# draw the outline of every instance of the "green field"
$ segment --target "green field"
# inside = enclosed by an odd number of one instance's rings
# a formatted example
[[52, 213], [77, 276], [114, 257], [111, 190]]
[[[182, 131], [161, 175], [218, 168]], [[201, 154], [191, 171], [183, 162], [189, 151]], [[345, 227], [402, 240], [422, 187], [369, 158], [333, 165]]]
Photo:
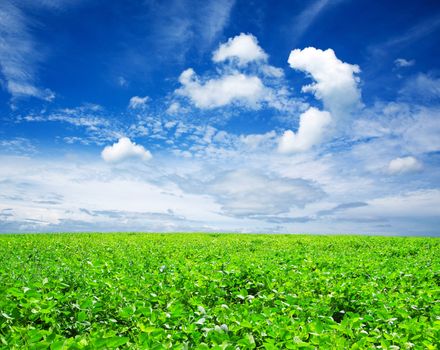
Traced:
[[209, 349], [346, 349], [410, 349], [440, 349], [440, 238], [396, 238], [349, 236], [248, 235], [226, 234], [132, 234], [107, 234], [0, 235], [0, 348], [9, 349]]

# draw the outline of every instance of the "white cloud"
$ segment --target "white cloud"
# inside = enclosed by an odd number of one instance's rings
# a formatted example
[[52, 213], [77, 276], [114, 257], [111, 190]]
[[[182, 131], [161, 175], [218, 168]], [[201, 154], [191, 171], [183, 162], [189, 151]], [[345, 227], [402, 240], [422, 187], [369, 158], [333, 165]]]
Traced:
[[[430, 108], [423, 108], [419, 111], [415, 111], [410, 121], [401, 125], [402, 135], [402, 145], [411, 153], [436, 152], [440, 151], [440, 107], [432, 107]], [[396, 121], [398, 124], [398, 119]]]
[[179, 113], [180, 112], [184, 112], [184, 111], [179, 102], [172, 102], [169, 106], [166, 111], [167, 114], [171, 115], [175, 115]]
[[284, 73], [282, 69], [280, 68], [264, 64], [266, 65], [261, 66], [261, 71], [265, 76], [269, 77], [278, 78], [282, 78], [284, 75]]
[[401, 96], [408, 100], [412, 100], [419, 104], [424, 103], [430, 103], [436, 100], [440, 100], [440, 78], [429, 74], [420, 73], [410, 78], [405, 82], [403, 88], [399, 92]]
[[1, 153], [21, 154], [26, 155], [35, 154], [37, 151], [37, 149], [31, 140], [25, 138], [19, 137], [7, 139], [0, 139], [0, 147]]
[[299, 126], [297, 134], [290, 130], [285, 131], [279, 141], [278, 150], [282, 153], [300, 152], [309, 150], [315, 145], [321, 142], [325, 132], [332, 120], [332, 117], [330, 113], [326, 111], [321, 111], [313, 107], [301, 114], [300, 119]]
[[[215, 213], [220, 207], [205, 195], [193, 195], [184, 193], [175, 185], [164, 180], [163, 174], [155, 174], [147, 164], [138, 162], [131, 167], [118, 168], [97, 162], [72, 158], [61, 160], [38, 159], [25, 157], [7, 157], [0, 155], [0, 161], [10, 166], [0, 168], [0, 232], [59, 231], [62, 227], [66, 230], [90, 230], [105, 231], [118, 229], [122, 231], [134, 230], [143, 231], [173, 231], [189, 229], [204, 231], [209, 230], [209, 225], [223, 217]], [[9, 217], [1, 218], [2, 210], [11, 208]], [[136, 167], [138, 172], [133, 172]]]
[[424, 189], [412, 191], [405, 191], [402, 193], [380, 197], [368, 201], [368, 206], [359, 209], [360, 212], [364, 212], [376, 216], [401, 217], [411, 218], [410, 221], [415, 221], [416, 218], [427, 217], [439, 218], [440, 214], [440, 190], [436, 188], [434, 189]]
[[[292, 91], [286, 84], [283, 69], [268, 64], [267, 60], [268, 56], [258, 45], [257, 39], [252, 34], [242, 34], [230, 39], [219, 47], [213, 54], [213, 62], [233, 61], [233, 65], [223, 64], [217, 67], [217, 76], [207, 75], [197, 75], [191, 67], [181, 73], [179, 80], [183, 86], [175, 91], [175, 94], [188, 97], [195, 106], [202, 109], [209, 109], [226, 106], [232, 104], [253, 109], [258, 109], [263, 106], [279, 110], [290, 116], [299, 110], [303, 111], [305, 103], [294, 97]], [[248, 62], [257, 62], [253, 65], [245, 66]], [[174, 113], [172, 107], [169, 111]]]
[[390, 161], [388, 165], [388, 170], [391, 174], [395, 174], [413, 172], [421, 170], [423, 166], [422, 165], [417, 159], [411, 156], [407, 156], [409, 157], [396, 158]]
[[415, 60], [409, 60], [402, 58], [397, 58], [394, 62], [395, 66], [398, 67], [409, 67], [414, 65], [415, 64]]
[[[429, 190], [416, 193], [421, 181], [402, 182], [397, 178], [384, 177], [379, 173], [364, 173], [358, 163], [359, 159], [340, 152], [317, 157], [313, 152], [298, 154], [294, 157], [260, 151], [243, 154], [241, 140], [238, 136], [234, 148], [214, 158], [185, 158], [184, 150], [177, 158], [168, 153], [158, 162], [136, 162], [110, 165], [89, 157], [85, 159], [71, 155], [63, 159], [49, 160], [38, 156], [13, 158], [0, 155], [0, 162], [9, 166], [0, 168], [0, 228], [1, 232], [68, 230], [98, 230], [118, 229], [122, 231], [138, 230], [165, 231], [205, 231], [216, 230], [242, 232], [301, 232], [330, 233], [353, 232], [354, 225], [357, 233], [439, 234], [438, 205], [438, 171], [433, 172], [431, 165], [418, 177]], [[320, 211], [343, 207], [332, 215], [318, 217]], [[346, 205], [354, 200], [369, 205]]]
[[101, 154], [102, 158], [107, 162], [118, 162], [133, 158], [138, 158], [144, 161], [151, 159], [152, 157], [151, 153], [142, 146], [135, 143], [131, 142], [129, 138], [125, 137], [119, 139], [117, 143], [115, 143], [111, 146], [106, 146], [103, 150]]
[[41, 111], [41, 113], [31, 114], [17, 117], [16, 122], [50, 122], [67, 123], [79, 128], [84, 128], [85, 134], [80, 137], [70, 137], [66, 139], [72, 141], [87, 144], [93, 143], [102, 145], [123, 135], [125, 135], [126, 127], [121, 124], [120, 118], [115, 118], [107, 113], [104, 113], [104, 109], [100, 105], [92, 104], [85, 104], [81, 106], [73, 108], [67, 108]]
[[200, 82], [192, 67], [180, 74], [179, 81], [184, 86], [176, 91], [178, 94], [189, 97], [196, 107], [204, 109], [209, 109], [224, 106], [233, 103], [238, 103], [254, 109], [259, 108], [259, 103], [264, 97], [265, 88], [260, 78], [253, 76], [249, 76], [239, 73], [226, 74], [216, 79], [210, 79], [204, 82]]
[[355, 108], [360, 105], [361, 96], [358, 88], [359, 78], [355, 75], [360, 72], [359, 66], [346, 63], [338, 59], [332, 49], [328, 49], [324, 51], [313, 47], [309, 47], [302, 50], [298, 49], [291, 51], [288, 62], [292, 68], [308, 73], [316, 82], [302, 87], [302, 92], [312, 92], [316, 98], [323, 101], [325, 109], [329, 110], [336, 119], [349, 113]]
[[289, 212], [290, 208], [295, 207], [302, 208], [305, 204], [313, 202], [321, 198], [324, 194], [320, 187], [309, 181], [301, 179], [293, 179], [281, 177], [275, 174], [265, 174], [259, 169], [244, 169], [222, 172], [215, 174], [215, 177], [207, 181], [199, 181], [195, 179], [182, 179], [179, 185], [184, 190], [191, 193], [201, 193], [213, 196], [222, 207], [224, 214], [235, 217], [263, 218], [269, 216]]
[[145, 106], [149, 99], [149, 97], [148, 96], [142, 97], [136, 96], [134, 96], [130, 98], [129, 103], [129, 108], [132, 109], [136, 109], [141, 108]]
[[[440, 108], [434, 104], [428, 107], [422, 106], [413, 103], [393, 102], [392, 103], [380, 104], [365, 110], [365, 115], [359, 117], [356, 121], [353, 129], [355, 138], [373, 137], [376, 138], [367, 144], [375, 148], [380, 148], [375, 144], [387, 142], [388, 144], [393, 143], [397, 148], [392, 150], [389, 154], [399, 153], [417, 155], [424, 153], [440, 151], [440, 116]], [[390, 150], [389, 144], [386, 149], [386, 152]]]
[[227, 60], [237, 62], [241, 66], [245, 65], [253, 61], [266, 61], [268, 57], [262, 48], [258, 45], [258, 41], [256, 37], [251, 34], [246, 34], [242, 33], [239, 35], [229, 39], [226, 43], [220, 45], [218, 49], [213, 53], [213, 62], [223, 62]]
[[272, 143], [276, 136], [276, 132], [273, 130], [263, 134], [256, 134], [240, 135], [239, 139], [247, 148], [251, 150], [255, 150], [261, 146], [263, 144]]

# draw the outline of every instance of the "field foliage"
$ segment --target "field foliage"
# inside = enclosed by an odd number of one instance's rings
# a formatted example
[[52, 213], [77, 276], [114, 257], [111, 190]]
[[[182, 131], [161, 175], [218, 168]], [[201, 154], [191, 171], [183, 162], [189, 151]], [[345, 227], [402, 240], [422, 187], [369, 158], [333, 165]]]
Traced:
[[346, 349], [382, 348], [387, 349], [439, 349], [440, 336], [440, 240], [432, 238], [400, 238], [341, 236], [183, 234], [107, 234], [0, 235], [0, 349], [209, 349]]

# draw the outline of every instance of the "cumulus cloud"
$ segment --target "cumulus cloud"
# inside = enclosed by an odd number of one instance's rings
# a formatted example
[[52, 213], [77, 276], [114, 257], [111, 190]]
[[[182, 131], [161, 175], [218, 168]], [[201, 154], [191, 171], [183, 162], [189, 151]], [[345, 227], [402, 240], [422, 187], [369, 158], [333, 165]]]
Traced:
[[235, 73], [223, 75], [216, 79], [210, 79], [204, 82], [201, 82], [192, 68], [189, 68], [182, 73], [179, 78], [179, 81], [183, 86], [176, 92], [183, 96], [189, 97], [196, 107], [204, 109], [209, 109], [224, 106], [233, 103], [243, 104], [248, 107], [255, 109], [259, 108], [259, 103], [264, 97], [265, 88], [260, 78], [253, 76], [248, 76], [241, 73]]
[[310, 75], [315, 83], [303, 86], [301, 91], [313, 93], [316, 98], [323, 101], [325, 109], [330, 111], [337, 118], [346, 115], [355, 108], [360, 105], [361, 97], [360, 91], [358, 87], [359, 79], [356, 75], [360, 72], [359, 66], [346, 63], [337, 58], [334, 51], [331, 48], [324, 51], [313, 47], [309, 47], [302, 50], [298, 49], [291, 51], [288, 61], [289, 65], [294, 69], [302, 71]]
[[242, 33], [239, 35], [229, 39], [226, 43], [221, 44], [217, 50], [213, 54], [213, 62], [223, 62], [228, 60], [236, 63], [241, 66], [245, 65], [253, 61], [267, 61], [268, 55], [264, 51], [258, 44], [257, 38], [251, 34], [246, 34]]
[[403, 67], [409, 67], [414, 65], [415, 64], [415, 60], [409, 60], [402, 58], [397, 58], [394, 62], [395, 66], [400, 68]]
[[396, 158], [390, 161], [388, 167], [388, 171], [392, 174], [406, 173], [411, 172], [415, 172], [421, 170], [423, 166], [422, 165], [417, 159], [411, 156], [407, 156], [409, 157]]
[[137, 158], [146, 161], [152, 158], [151, 153], [142, 146], [137, 144], [133, 142], [127, 137], [122, 137], [117, 142], [110, 146], [106, 146], [103, 150], [101, 154], [102, 158], [107, 162], [120, 162], [128, 159]]
[[279, 140], [278, 149], [281, 153], [301, 152], [309, 150], [323, 139], [325, 132], [332, 120], [331, 114], [326, 111], [321, 111], [313, 107], [301, 114], [298, 131], [296, 133], [290, 130], [285, 131]]
[[216, 69], [217, 75], [197, 75], [191, 67], [181, 73], [179, 80], [182, 86], [175, 91], [176, 95], [188, 97], [192, 104], [201, 109], [209, 109], [232, 105], [256, 109], [262, 107], [268, 107], [291, 114], [298, 110], [305, 103], [295, 98], [286, 83], [283, 69], [268, 64], [268, 56], [258, 44], [256, 37], [251, 34], [241, 34], [232, 38], [225, 43], [221, 44], [219, 48], [213, 52], [213, 61], [219, 64]]
[[145, 106], [149, 99], [149, 97], [148, 96], [142, 97], [136, 96], [134, 96], [130, 98], [129, 103], [129, 108], [132, 109], [136, 109], [141, 108]]
[[291, 130], [286, 130], [279, 140], [278, 151], [282, 153], [299, 152], [306, 151], [322, 141], [328, 128], [333, 121], [332, 127], [339, 126], [337, 121], [347, 116], [361, 105], [360, 91], [358, 87], [359, 79], [356, 74], [360, 72], [359, 66], [348, 64], [338, 59], [332, 49], [322, 50], [313, 47], [309, 47], [302, 50], [298, 49], [292, 50], [288, 59], [289, 65], [294, 69], [303, 71], [316, 82], [302, 87], [302, 92], [312, 92], [316, 98], [323, 101], [324, 111], [312, 108], [301, 114], [297, 134]]

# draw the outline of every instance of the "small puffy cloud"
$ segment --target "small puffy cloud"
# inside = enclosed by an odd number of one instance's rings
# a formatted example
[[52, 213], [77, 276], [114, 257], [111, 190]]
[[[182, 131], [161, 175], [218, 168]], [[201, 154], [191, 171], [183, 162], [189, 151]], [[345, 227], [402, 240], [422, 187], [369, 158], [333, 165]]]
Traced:
[[253, 61], [266, 61], [268, 57], [262, 48], [258, 45], [258, 41], [256, 37], [251, 34], [246, 34], [242, 33], [239, 35], [229, 39], [226, 43], [220, 45], [218, 49], [213, 53], [213, 62], [222, 62], [229, 60], [237, 63], [241, 66], [245, 65]]
[[355, 108], [360, 105], [361, 95], [358, 88], [359, 78], [355, 75], [360, 72], [359, 66], [346, 63], [338, 59], [332, 49], [328, 49], [324, 51], [313, 47], [309, 47], [302, 50], [298, 49], [291, 51], [288, 61], [289, 65], [294, 69], [305, 72], [311, 76], [315, 83], [301, 87], [303, 92], [312, 92], [316, 98], [323, 101], [325, 109], [328, 109], [336, 117], [347, 114]]
[[415, 172], [421, 170], [423, 166], [422, 165], [417, 159], [411, 156], [401, 158], [399, 157], [394, 159], [389, 162], [388, 169], [389, 173], [394, 174], [406, 173], [411, 172]]
[[142, 146], [137, 144], [133, 142], [127, 137], [122, 137], [117, 142], [110, 146], [106, 146], [103, 150], [101, 154], [102, 158], [107, 162], [112, 162], [114, 163], [123, 161], [128, 159], [137, 158], [146, 161], [152, 158], [151, 153]]
[[297, 134], [290, 130], [285, 131], [279, 141], [278, 148], [279, 152], [283, 153], [300, 152], [307, 151], [322, 140], [326, 130], [332, 120], [331, 114], [326, 111], [321, 111], [313, 107], [301, 114], [300, 119], [299, 126]]
[[216, 79], [210, 79], [204, 82], [200, 82], [193, 69], [189, 68], [180, 75], [179, 80], [183, 86], [177, 90], [178, 94], [189, 97], [195, 106], [202, 109], [210, 109], [227, 105], [233, 103], [242, 104], [254, 109], [259, 108], [259, 103], [264, 97], [265, 88], [260, 78], [253, 76], [249, 76], [239, 73], [235, 73], [221, 76]]
[[394, 62], [395, 66], [399, 68], [404, 67], [409, 67], [414, 65], [415, 64], [415, 60], [407, 60], [403, 58], [397, 58]]
[[148, 96], [142, 97], [136, 96], [134, 96], [130, 98], [129, 103], [129, 108], [132, 109], [136, 109], [141, 108], [145, 106], [149, 99], [149, 97]]
[[166, 111], [166, 113], [170, 115], [174, 115], [178, 113], [182, 109], [179, 103], [178, 102], [174, 102], [170, 104]]

